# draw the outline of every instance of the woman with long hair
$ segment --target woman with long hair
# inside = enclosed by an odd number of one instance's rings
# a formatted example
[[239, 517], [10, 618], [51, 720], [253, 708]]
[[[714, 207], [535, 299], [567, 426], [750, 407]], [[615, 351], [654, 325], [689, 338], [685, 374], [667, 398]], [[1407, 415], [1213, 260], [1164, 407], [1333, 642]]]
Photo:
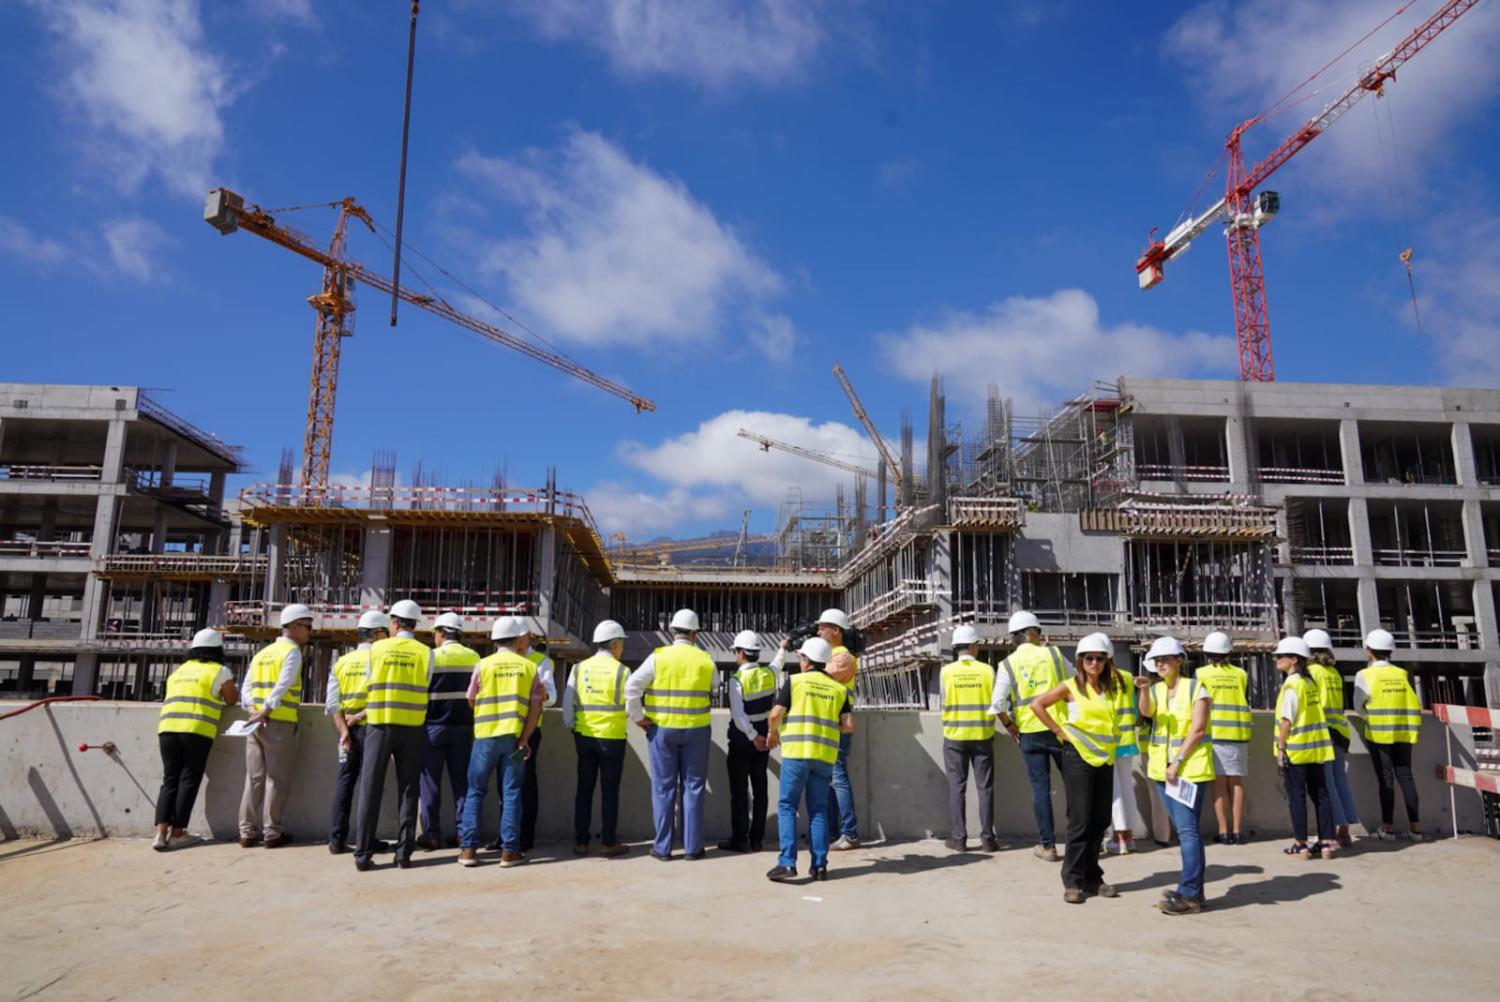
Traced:
[[224, 664], [223, 639], [218, 631], [204, 628], [194, 636], [188, 659], [167, 678], [165, 697], [158, 724], [159, 748], [163, 766], [163, 780], [157, 801], [152, 848], [159, 852], [198, 842], [187, 830], [224, 706], [238, 704], [239, 697], [230, 671]]
[[1138, 714], [1133, 676], [1119, 668], [1114, 661], [1111, 642], [1110, 667], [1118, 676], [1119, 685], [1115, 693], [1115, 700], [1121, 741], [1116, 749], [1111, 816], [1112, 837], [1104, 845], [1104, 850], [1122, 855], [1134, 852], [1134, 832], [1145, 827], [1136, 794], [1134, 766], [1141, 754], [1138, 732]]
[[[1324, 764], [1334, 760], [1333, 747], [1319, 698], [1318, 687], [1310, 672], [1311, 649], [1301, 637], [1287, 637], [1279, 642], [1274, 652], [1276, 668], [1286, 677], [1277, 699], [1274, 752], [1283, 776], [1295, 841], [1284, 853], [1305, 858], [1332, 858], [1336, 844]], [[1317, 842], [1308, 846], [1307, 800], [1314, 800], [1319, 837]]]
[[[1104, 634], [1096, 633], [1083, 638], [1077, 646], [1078, 674], [1038, 696], [1034, 705], [1038, 716], [1063, 745], [1061, 768], [1067, 803], [1067, 840], [1061, 873], [1066, 903], [1083, 903], [1088, 896], [1118, 897], [1116, 889], [1105, 881], [1099, 858], [1103, 834], [1110, 824], [1116, 750], [1120, 736], [1116, 694], [1124, 683], [1112, 662], [1112, 644]], [[1067, 704], [1067, 720], [1061, 724], [1045, 710], [1058, 702]]]
[[1352, 846], [1350, 825], [1359, 820], [1357, 810], [1347, 776], [1347, 760], [1351, 739], [1351, 728], [1345, 714], [1344, 679], [1333, 655], [1330, 635], [1322, 629], [1310, 629], [1302, 636], [1312, 652], [1309, 669], [1318, 689], [1319, 697], [1333, 746], [1333, 760], [1324, 764], [1325, 778], [1329, 791], [1332, 819], [1338, 844], [1342, 847]]

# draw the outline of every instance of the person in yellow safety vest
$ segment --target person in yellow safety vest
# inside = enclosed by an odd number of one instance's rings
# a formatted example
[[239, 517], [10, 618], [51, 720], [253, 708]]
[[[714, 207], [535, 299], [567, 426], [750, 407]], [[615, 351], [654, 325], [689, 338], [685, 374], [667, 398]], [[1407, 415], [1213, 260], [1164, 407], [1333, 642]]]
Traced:
[[1382, 819], [1376, 837], [1382, 840], [1393, 840], [1394, 787], [1398, 782], [1402, 791], [1409, 827], [1406, 837], [1409, 841], [1421, 842], [1427, 839], [1420, 824], [1418, 792], [1412, 773], [1412, 754], [1421, 730], [1421, 704], [1412, 686], [1407, 671], [1389, 662], [1395, 647], [1393, 635], [1383, 629], [1370, 631], [1365, 640], [1367, 666], [1356, 674], [1354, 686], [1353, 711], [1364, 724], [1359, 728], [1370, 752], [1379, 788]]
[[[1330, 802], [1323, 764], [1333, 760], [1333, 747], [1319, 699], [1318, 688], [1308, 667], [1312, 651], [1301, 637], [1286, 637], [1279, 642], [1274, 652], [1276, 667], [1286, 677], [1277, 699], [1274, 753], [1282, 771], [1295, 840], [1284, 852], [1302, 858], [1333, 858], [1335, 844]], [[1309, 847], [1306, 805], [1309, 796], [1315, 803], [1318, 841]]]
[[223, 636], [213, 628], [198, 631], [192, 640], [188, 660], [173, 671], [166, 681], [165, 696], [158, 722], [158, 740], [163, 769], [163, 779], [156, 804], [153, 850], [162, 851], [194, 844], [200, 840], [188, 834], [188, 826], [224, 706], [235, 706], [240, 698], [230, 670], [224, 665]]
[[1032, 854], [1045, 861], [1054, 862], [1059, 859], [1055, 845], [1049, 762], [1061, 767], [1062, 745], [1036, 715], [1031, 705], [1037, 696], [1059, 685], [1074, 674], [1074, 669], [1057, 647], [1044, 643], [1040, 623], [1035, 614], [1022, 610], [1010, 615], [1008, 629], [1014, 649], [997, 670], [992, 705], [993, 711], [1002, 727], [1018, 742], [1026, 767], [1038, 837]]
[[731, 644], [738, 666], [727, 682], [731, 722], [728, 734], [726, 765], [730, 797], [731, 838], [717, 843], [720, 850], [737, 852], [758, 852], [762, 850], [768, 809], [767, 795], [770, 752], [767, 745], [768, 719], [777, 686], [775, 672], [760, 661], [761, 640], [757, 632], [746, 630], [738, 633]]
[[1207, 791], [1215, 775], [1208, 729], [1213, 699], [1209, 688], [1181, 674], [1187, 655], [1180, 642], [1169, 636], [1155, 639], [1142, 663], [1161, 678], [1153, 684], [1147, 677], [1136, 678], [1137, 707], [1142, 719], [1153, 722], [1148, 757], [1148, 778], [1156, 783], [1161, 801], [1179, 835], [1182, 869], [1178, 888], [1165, 891], [1157, 909], [1168, 915], [1195, 914], [1203, 910], [1205, 856], [1199, 823]]
[[460, 863], [467, 867], [477, 866], [483, 802], [491, 774], [501, 772], [503, 797], [500, 818], [501, 868], [508, 868], [525, 862], [526, 856], [520, 849], [521, 801], [525, 761], [531, 756], [529, 741], [540, 717], [545, 691], [537, 677], [536, 664], [527, 657], [531, 637], [525, 619], [509, 615], [494, 622], [491, 635], [498, 649], [476, 665], [467, 693], [474, 715], [475, 738], [468, 774], [468, 786], [460, 829]]
[[1352, 732], [1345, 714], [1344, 679], [1333, 654], [1331, 636], [1323, 629], [1310, 629], [1302, 636], [1312, 652], [1309, 668], [1318, 689], [1320, 700], [1333, 744], [1334, 760], [1325, 764], [1325, 780], [1329, 790], [1330, 804], [1336, 839], [1340, 847], [1350, 847], [1354, 843], [1349, 826], [1360, 819], [1347, 776], [1347, 762]]
[[467, 789], [467, 770], [473, 743], [473, 715], [466, 699], [467, 686], [480, 654], [464, 644], [464, 619], [457, 612], [449, 611], [436, 616], [433, 628], [435, 644], [424, 731], [424, 746], [419, 784], [419, 817], [422, 834], [416, 841], [417, 846], [431, 852], [443, 846], [441, 801], [443, 777], [447, 776], [454, 807], [453, 816], [455, 836]]
[[[523, 778], [520, 839], [521, 852], [529, 853], [534, 845], [539, 809], [538, 765], [544, 716], [538, 717], [538, 723], [529, 740], [530, 755], [525, 762]], [[555, 680], [555, 666], [547, 651], [546, 633], [532, 620], [530, 627], [531, 642], [526, 656], [536, 667], [538, 680], [545, 692], [544, 709], [559, 704]]]
[[812, 880], [826, 880], [833, 802], [827, 793], [839, 752], [839, 735], [854, 732], [853, 698], [847, 687], [825, 673], [835, 654], [829, 642], [815, 636], [804, 641], [799, 650], [802, 672], [788, 677], [779, 690], [769, 716], [767, 742], [770, 748], [782, 747], [778, 810], [780, 853], [777, 864], [766, 875], [773, 883], [795, 879], [798, 842], [797, 817], [799, 806], [805, 801], [809, 822], [809, 844]]
[[673, 644], [654, 650], [631, 675], [626, 684], [625, 701], [629, 719], [646, 732], [652, 780], [652, 810], [655, 835], [649, 855], [661, 861], [670, 860], [674, 838], [676, 794], [681, 785], [684, 859], [695, 860], [704, 857], [704, 817], [711, 717], [711, 695], [717, 673], [713, 660], [695, 644], [700, 620], [691, 609], [679, 609], [670, 620]]
[[[1100, 851], [1124, 855], [1134, 851], [1134, 832], [1145, 828], [1136, 793], [1134, 764], [1141, 757], [1139, 718], [1133, 676], [1116, 666], [1114, 670], [1119, 677], [1119, 684], [1115, 692], [1115, 703], [1120, 737], [1115, 756], [1111, 810], [1112, 837], [1104, 845]], [[1113, 643], [1109, 642], [1110, 660], [1114, 663]]]
[[[1065, 903], [1082, 903], [1090, 896], [1116, 898], [1119, 892], [1105, 880], [1099, 861], [1102, 839], [1110, 823], [1116, 752], [1121, 740], [1118, 695], [1126, 683], [1113, 664], [1113, 644], [1103, 632], [1084, 636], [1076, 648], [1080, 673], [1038, 696], [1033, 704], [1044, 725], [1063, 744], [1062, 769], [1067, 805], [1067, 840], [1061, 873]], [[1062, 713], [1046, 711], [1057, 704]]]
[[573, 733], [577, 760], [574, 817], [576, 855], [587, 855], [590, 847], [595, 785], [600, 786], [602, 856], [615, 857], [627, 854], [630, 848], [618, 838], [619, 792], [627, 751], [627, 725], [624, 690], [630, 671], [621, 662], [625, 645], [625, 631], [617, 621], [604, 620], [595, 627], [592, 638], [597, 652], [571, 669], [561, 703], [563, 727]]
[[304, 604], [289, 604], [279, 612], [280, 637], [253, 655], [247, 674], [244, 694], [247, 708], [251, 711], [247, 723], [258, 726], [245, 739], [245, 784], [239, 811], [239, 845], [245, 849], [261, 844], [270, 849], [290, 844], [294, 838], [283, 829], [282, 818], [289, 795], [295, 760], [295, 738], [303, 685], [303, 649], [312, 637], [313, 612]]
[[939, 678], [942, 698], [943, 752], [948, 789], [950, 833], [944, 844], [951, 850], [963, 852], [967, 847], [966, 801], [968, 775], [972, 766], [977, 792], [981, 849], [986, 852], [997, 852], [999, 848], [994, 829], [993, 810], [994, 737], [995, 727], [992, 707], [995, 670], [975, 657], [980, 639], [975, 627], [964, 625], [953, 630], [952, 645], [956, 660], [942, 667]]
[[338, 733], [339, 766], [331, 809], [328, 845], [330, 853], [341, 854], [349, 850], [348, 841], [351, 831], [351, 810], [363, 761], [366, 735], [365, 712], [371, 644], [389, 636], [389, 616], [377, 610], [368, 610], [361, 614], [357, 624], [358, 648], [342, 655], [331, 668], [326, 689], [325, 714], [331, 717]]
[[372, 855], [379, 849], [377, 838], [380, 810], [388, 767], [393, 758], [398, 807], [398, 836], [393, 849], [397, 868], [409, 868], [415, 845], [420, 779], [430, 681], [435, 661], [432, 649], [414, 637], [423, 613], [418, 603], [408, 599], [393, 603], [388, 614], [395, 635], [372, 643], [366, 699], [366, 737], [357, 798], [355, 865], [361, 873], [373, 867]]
[[1226, 661], [1232, 650], [1232, 643], [1226, 632], [1214, 631], [1203, 640], [1202, 650], [1208, 662], [1197, 668], [1193, 676], [1211, 692], [1213, 700], [1209, 731], [1216, 775], [1213, 784], [1213, 802], [1218, 828], [1217, 843], [1223, 845], [1244, 845], [1243, 824], [1245, 805], [1245, 778], [1248, 768], [1252, 720], [1248, 696], [1248, 673], [1242, 668]]
[[[840, 734], [840, 751], [833, 770], [830, 795], [835, 799], [831, 809], [838, 824], [839, 834], [829, 848], [835, 852], [861, 849], [854, 795], [848, 769], [848, 761], [852, 746], [853, 732]], [[845, 685], [853, 698], [859, 662], [845, 644], [845, 634], [851, 627], [847, 616], [841, 609], [831, 608], [823, 611], [816, 622], [817, 636], [829, 643], [834, 657], [825, 670], [828, 676]], [[785, 653], [789, 652], [789, 643], [785, 640], [771, 667], [779, 670]]]

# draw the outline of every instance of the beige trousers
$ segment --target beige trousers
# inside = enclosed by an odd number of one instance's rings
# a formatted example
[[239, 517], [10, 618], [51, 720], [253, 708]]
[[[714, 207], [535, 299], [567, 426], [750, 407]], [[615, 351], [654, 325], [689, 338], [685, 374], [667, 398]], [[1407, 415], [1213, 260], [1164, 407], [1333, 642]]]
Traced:
[[239, 813], [239, 833], [242, 838], [254, 838], [262, 834], [272, 840], [282, 834], [282, 817], [290, 792], [290, 782], [294, 763], [296, 725], [288, 722], [267, 720], [245, 740], [246, 780]]

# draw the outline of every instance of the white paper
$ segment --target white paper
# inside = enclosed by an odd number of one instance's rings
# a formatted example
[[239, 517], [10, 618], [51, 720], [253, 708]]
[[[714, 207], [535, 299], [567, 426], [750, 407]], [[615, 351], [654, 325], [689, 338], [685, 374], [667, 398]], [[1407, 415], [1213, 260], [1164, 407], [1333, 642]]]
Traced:
[[245, 737], [250, 735], [261, 726], [260, 722], [251, 723], [246, 720], [237, 720], [228, 727], [224, 732], [225, 736], [238, 737]]
[[1198, 785], [1180, 779], [1176, 781], [1168, 780], [1165, 785], [1165, 791], [1168, 796], [1190, 809], [1195, 807], [1198, 794]]

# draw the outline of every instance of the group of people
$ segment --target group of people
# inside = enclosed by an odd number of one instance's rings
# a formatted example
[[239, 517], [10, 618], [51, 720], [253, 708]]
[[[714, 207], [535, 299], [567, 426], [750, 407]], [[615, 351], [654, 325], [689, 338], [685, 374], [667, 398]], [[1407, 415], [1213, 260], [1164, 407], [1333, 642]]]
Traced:
[[[627, 854], [617, 829], [628, 725], [643, 729], [648, 744], [654, 833], [650, 856], [668, 861], [679, 836], [688, 861], [705, 856], [704, 811], [716, 666], [697, 644], [699, 621], [693, 610], [681, 609], [670, 620], [671, 643], [655, 650], [633, 671], [621, 664], [626, 632], [616, 621], [601, 621], [593, 632], [594, 655], [574, 666], [560, 695], [541, 638], [523, 617], [503, 616], [492, 624], [495, 652], [485, 658], [462, 643], [463, 620], [446, 612], [433, 622], [434, 647], [415, 638], [423, 610], [409, 599], [359, 618], [357, 647], [333, 664], [324, 707], [338, 733], [340, 763], [329, 822], [329, 851], [353, 853], [357, 870], [370, 870], [375, 854], [393, 851], [396, 867], [409, 866], [415, 849], [457, 845], [461, 865], [479, 865], [483, 800], [493, 780], [500, 802], [499, 864], [522, 864], [534, 841], [537, 810], [536, 760], [544, 706], [559, 705], [575, 746], [574, 854], [591, 853], [595, 789], [601, 800], [600, 855]], [[1217, 631], [1203, 640], [1204, 663], [1188, 676], [1186, 649], [1173, 637], [1157, 638], [1142, 661], [1148, 675], [1135, 677], [1116, 666], [1114, 645], [1102, 632], [1085, 637], [1076, 646], [1077, 667], [1044, 639], [1038, 618], [1023, 610], [1010, 618], [1011, 652], [995, 669], [979, 660], [980, 634], [967, 625], [952, 632], [955, 660], [941, 669], [943, 757], [949, 783], [950, 849], [967, 849], [966, 792], [971, 771], [977, 784], [981, 849], [998, 851], [993, 818], [994, 738], [1000, 728], [1018, 743], [1031, 788], [1039, 859], [1058, 862], [1051, 799], [1051, 768], [1061, 773], [1068, 808], [1061, 872], [1066, 902], [1117, 896], [1099, 865], [1102, 852], [1130, 853], [1142, 819], [1135, 795], [1133, 760], [1141, 756], [1181, 846], [1182, 879], [1158, 904], [1165, 914], [1190, 914], [1203, 908], [1202, 811], [1212, 798], [1222, 845], [1242, 844], [1251, 724], [1247, 672], [1229, 662], [1231, 638]], [[854, 729], [853, 692], [859, 661], [845, 644], [846, 614], [829, 608], [794, 653], [787, 642], [765, 663], [757, 634], [743, 630], [732, 641], [737, 667], [728, 679], [731, 834], [718, 848], [745, 853], [763, 849], [770, 752], [780, 746], [779, 856], [767, 878], [780, 882], [797, 877], [799, 807], [807, 808], [811, 876], [825, 878], [829, 851], [860, 847], [848, 761]], [[1357, 817], [1345, 773], [1350, 736], [1357, 723], [1375, 764], [1383, 820], [1374, 837], [1393, 839], [1394, 787], [1403, 790], [1411, 840], [1423, 839], [1410, 757], [1420, 729], [1420, 705], [1406, 672], [1390, 662], [1395, 640], [1382, 629], [1365, 637], [1367, 665], [1355, 677], [1350, 713], [1327, 632], [1314, 630], [1278, 643], [1274, 661], [1286, 678], [1275, 703], [1274, 759], [1283, 776], [1294, 837], [1288, 855], [1330, 859]], [[292, 842], [281, 823], [292, 776], [310, 608], [289, 604], [280, 614], [281, 636], [253, 656], [241, 696], [224, 664], [221, 635], [200, 630], [187, 661], [169, 676], [159, 729], [164, 774], [153, 849], [168, 849], [193, 841], [186, 828], [223, 707], [245, 699], [249, 714], [238, 844], [276, 848]], [[395, 844], [376, 838], [382, 794], [392, 759], [399, 802]], [[454, 837], [444, 840], [441, 791], [445, 774], [452, 790]], [[1309, 842], [1307, 801], [1312, 800], [1317, 833]]]
[[[998, 725], [1017, 741], [1027, 770], [1038, 835], [1035, 856], [1057, 862], [1051, 801], [1051, 766], [1061, 773], [1067, 804], [1066, 842], [1061, 871], [1065, 902], [1082, 904], [1089, 896], [1116, 897], [1118, 891], [1103, 879], [1101, 852], [1132, 852], [1134, 831], [1142, 822], [1135, 795], [1133, 761], [1146, 743], [1147, 777], [1157, 788], [1161, 807], [1178, 833], [1182, 862], [1180, 882], [1157, 905], [1167, 915], [1202, 911], [1205, 856], [1200, 821], [1205, 802], [1213, 798], [1221, 845], [1243, 845], [1244, 779], [1248, 772], [1252, 723], [1247, 672], [1226, 660], [1233, 650], [1228, 634], [1213, 631], [1201, 644], [1206, 660], [1188, 677], [1186, 649], [1175, 637], [1157, 637], [1142, 660], [1148, 675], [1135, 677], [1116, 667], [1113, 642], [1103, 633], [1088, 635], [1076, 647], [1077, 669], [1054, 646], [1046, 645], [1036, 616], [1022, 611], [1009, 619], [1013, 652], [994, 670], [976, 659], [980, 635], [965, 625], [951, 635], [956, 660], [941, 669], [945, 766], [949, 781], [951, 833], [946, 846], [959, 852], [966, 848], [965, 794], [971, 766], [978, 786], [982, 849], [998, 848], [993, 827], [993, 739]], [[1271, 752], [1284, 782], [1294, 841], [1284, 852], [1300, 858], [1332, 858], [1336, 847], [1353, 844], [1348, 825], [1358, 819], [1345, 770], [1353, 725], [1357, 723], [1374, 762], [1382, 815], [1375, 839], [1393, 840], [1394, 787], [1401, 786], [1412, 841], [1424, 840], [1410, 759], [1420, 731], [1420, 703], [1405, 670], [1389, 662], [1395, 646], [1391, 633], [1377, 628], [1365, 637], [1366, 666], [1355, 675], [1352, 712], [1346, 711], [1343, 674], [1335, 667], [1330, 636], [1320, 629], [1280, 640], [1273, 655], [1284, 680], [1276, 701]], [[1309, 843], [1307, 801], [1314, 803], [1317, 839]]]

